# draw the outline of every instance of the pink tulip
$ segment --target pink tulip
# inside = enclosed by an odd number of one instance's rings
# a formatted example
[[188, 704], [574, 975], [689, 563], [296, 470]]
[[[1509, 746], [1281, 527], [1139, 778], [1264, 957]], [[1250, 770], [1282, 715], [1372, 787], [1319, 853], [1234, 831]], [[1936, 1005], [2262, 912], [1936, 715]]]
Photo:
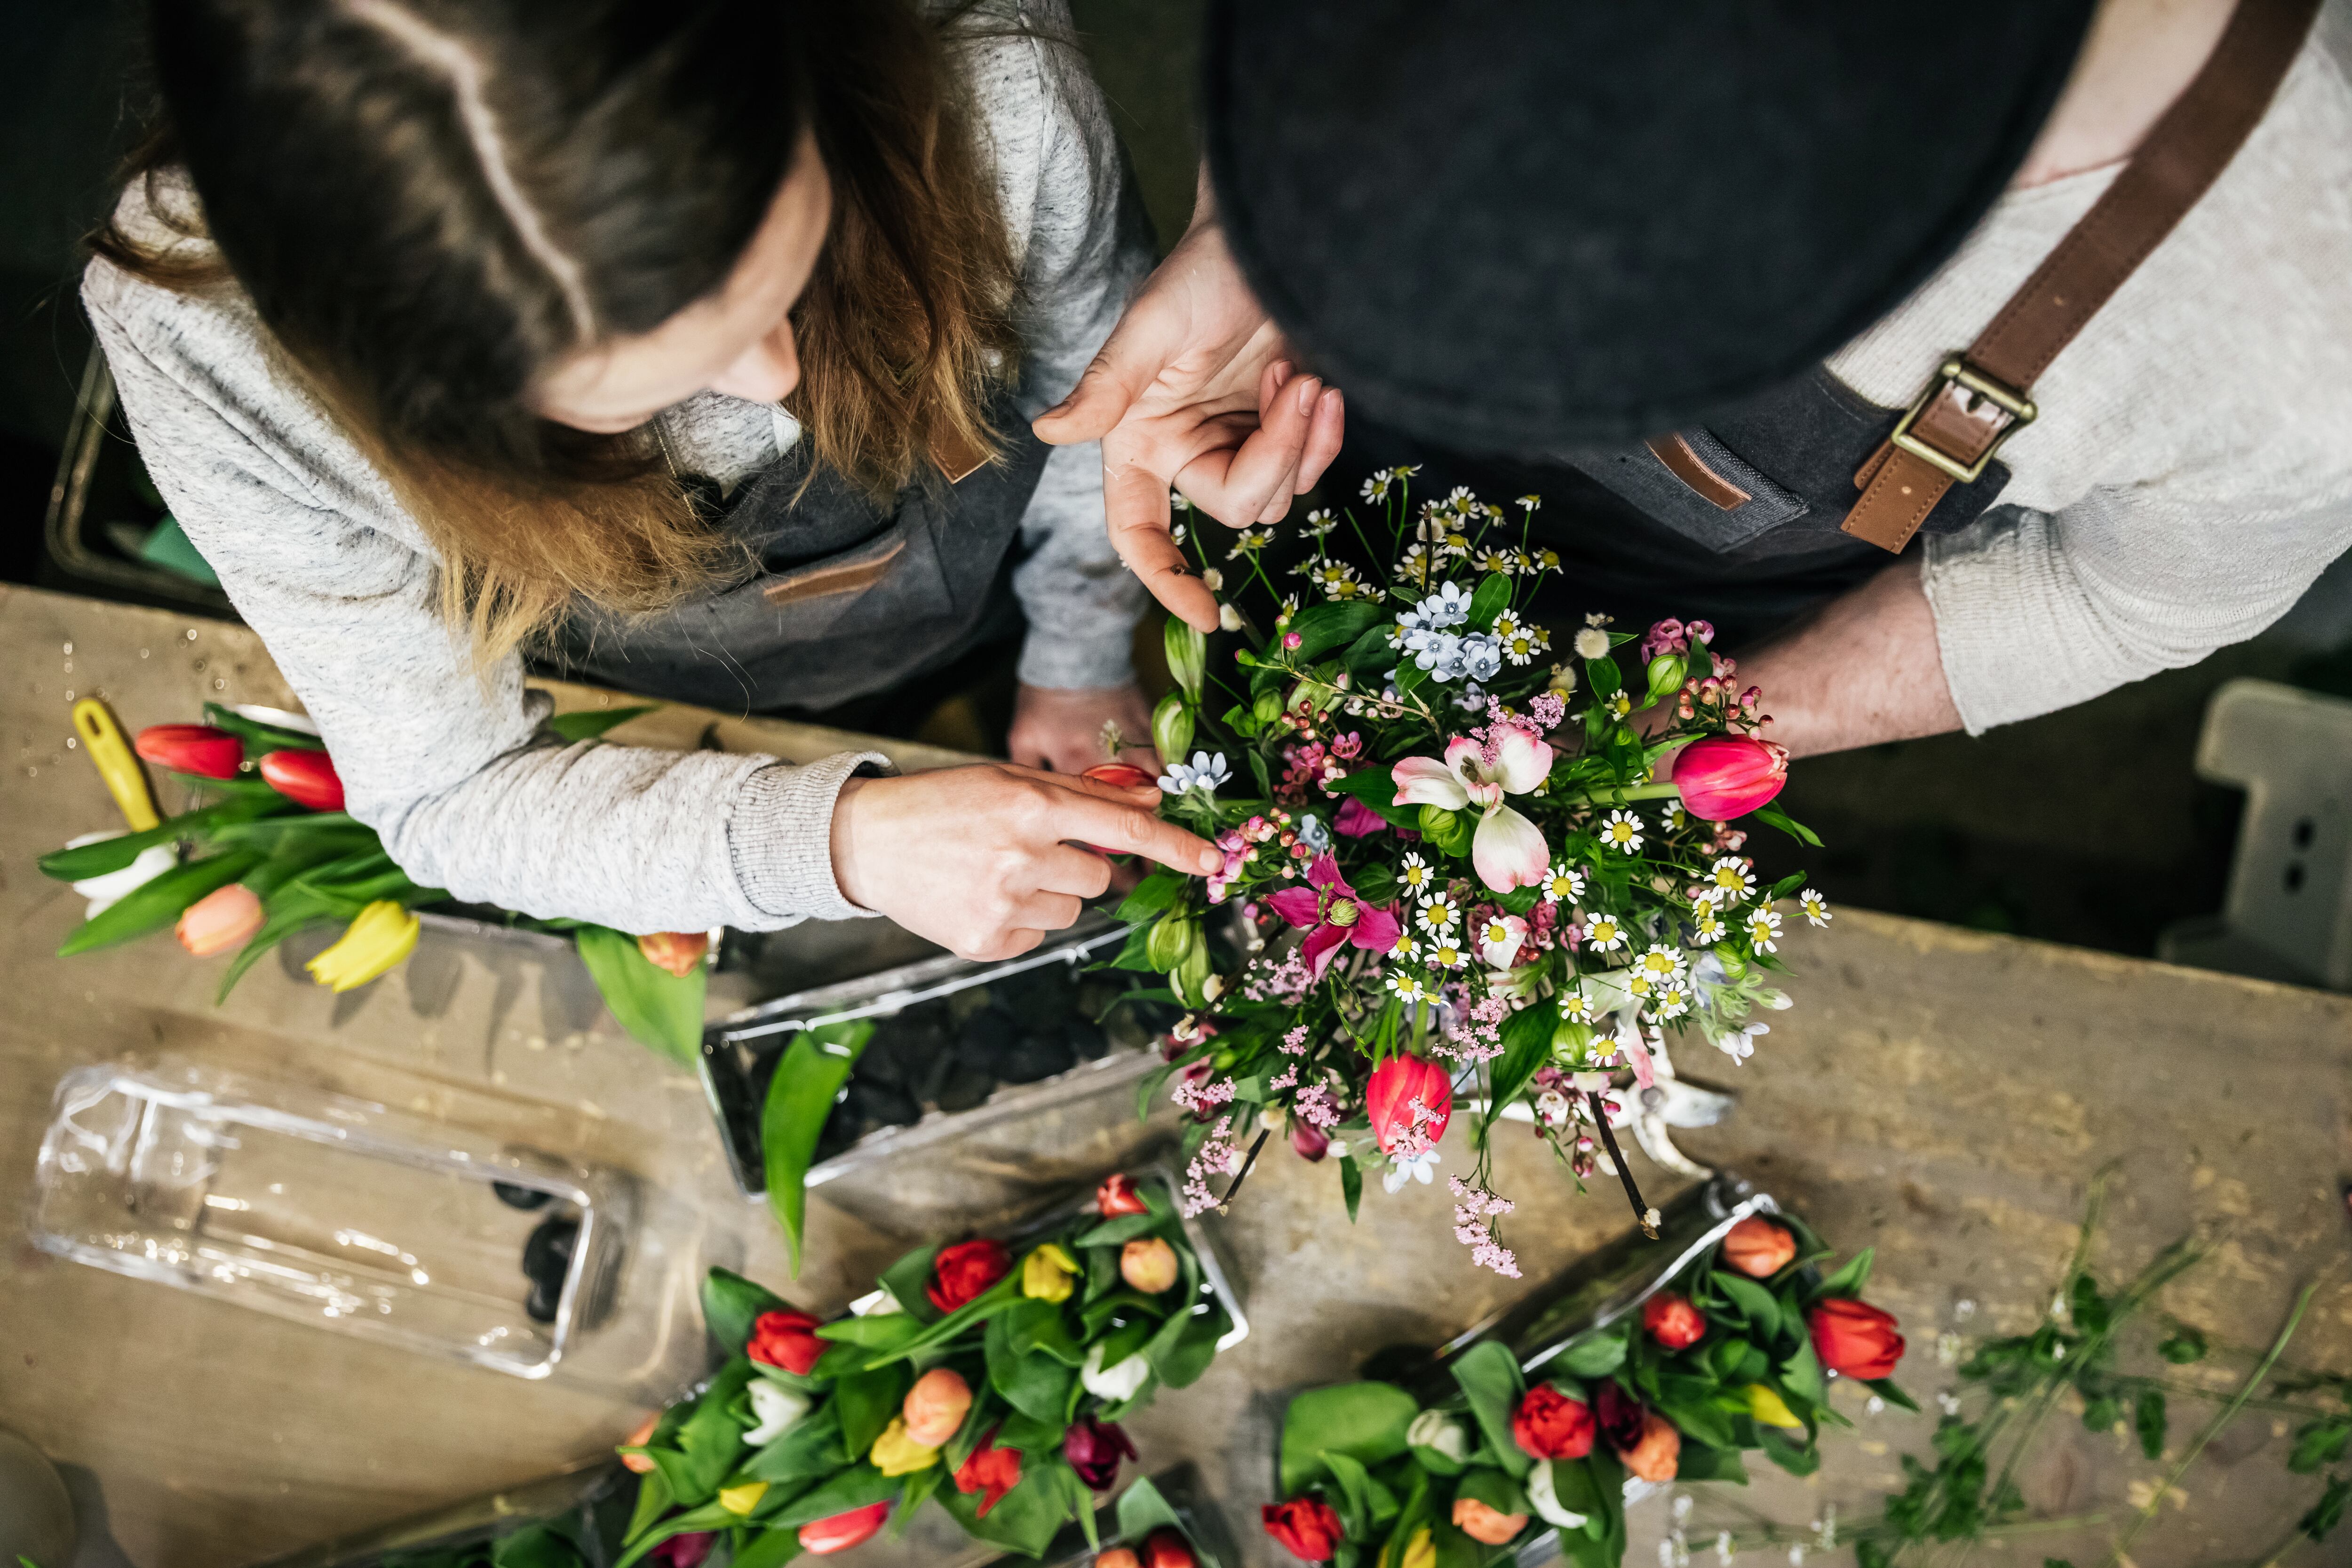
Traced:
[[1550, 746], [1522, 729], [1498, 725], [1485, 746], [1464, 737], [1449, 742], [1444, 759], [1405, 758], [1392, 766], [1396, 805], [1431, 805], [1456, 811], [1475, 805], [1482, 812], [1472, 843], [1472, 861], [1483, 883], [1498, 892], [1539, 884], [1549, 869], [1551, 856], [1540, 831], [1531, 821], [1503, 803], [1507, 795], [1531, 793], [1549, 776], [1554, 758]]
[[1350, 942], [1362, 949], [1383, 954], [1394, 947], [1401, 927], [1394, 912], [1362, 901], [1341, 876], [1333, 857], [1327, 853], [1317, 857], [1308, 868], [1306, 887], [1289, 886], [1266, 896], [1265, 902], [1293, 927], [1312, 928], [1299, 952], [1318, 981], [1333, 961], [1340, 945]]
[[186, 908], [175, 927], [175, 934], [186, 952], [199, 958], [213, 956], [245, 944], [264, 924], [265, 915], [260, 898], [241, 883], [233, 883], [217, 889]]
[[1713, 736], [1690, 743], [1674, 761], [1671, 776], [1687, 809], [1697, 817], [1711, 821], [1727, 821], [1755, 811], [1778, 796], [1787, 781], [1788, 752], [1778, 744], [1748, 737]]
[[[1451, 1087], [1448, 1076], [1436, 1063], [1405, 1053], [1384, 1061], [1370, 1073], [1366, 1090], [1366, 1110], [1380, 1151], [1391, 1154], [1401, 1141], [1418, 1143], [1417, 1152], [1425, 1150], [1441, 1139], [1451, 1114]], [[1416, 1103], [1428, 1114], [1417, 1119], [1413, 1109]], [[1418, 1121], [1421, 1131], [1418, 1140], [1411, 1138]]]

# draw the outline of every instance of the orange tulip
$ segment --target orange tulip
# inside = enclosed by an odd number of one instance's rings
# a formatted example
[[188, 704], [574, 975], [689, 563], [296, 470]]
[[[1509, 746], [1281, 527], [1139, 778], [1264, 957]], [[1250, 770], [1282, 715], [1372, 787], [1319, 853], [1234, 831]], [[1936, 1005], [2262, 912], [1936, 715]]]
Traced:
[[903, 1400], [901, 1411], [908, 1438], [920, 1447], [936, 1447], [945, 1444], [961, 1427], [972, 1404], [973, 1394], [965, 1379], [950, 1368], [940, 1367], [922, 1374]]
[[1665, 1417], [1654, 1411], [1644, 1411], [1642, 1436], [1633, 1447], [1619, 1450], [1619, 1458], [1628, 1471], [1643, 1480], [1658, 1485], [1674, 1479], [1677, 1472], [1680, 1444], [1679, 1433]]
[[1475, 1498], [1456, 1497], [1451, 1521], [1464, 1533], [1482, 1544], [1496, 1546], [1507, 1545], [1527, 1527], [1528, 1516], [1525, 1514], [1505, 1514]]
[[1179, 1277], [1179, 1263], [1173, 1249], [1165, 1239], [1155, 1237], [1129, 1240], [1121, 1250], [1120, 1272], [1127, 1284], [1143, 1295], [1161, 1294], [1174, 1286]]
[[174, 932], [183, 946], [192, 956], [207, 958], [243, 945], [263, 926], [265, 916], [260, 898], [239, 882], [219, 888], [187, 907], [178, 921]]
[[[660, 1413], [649, 1416], [625, 1438], [622, 1447], [639, 1447], [649, 1443], [660, 1421]], [[649, 1474], [656, 1468], [656, 1463], [650, 1457], [641, 1454], [625, 1454], [620, 1457], [625, 1468], [635, 1474]]]
[[708, 932], [681, 932], [670, 931], [641, 935], [636, 939], [639, 951], [649, 962], [677, 977], [686, 978], [703, 963], [709, 946]]
[[1721, 1245], [1722, 1259], [1742, 1273], [1755, 1279], [1769, 1279], [1794, 1258], [1798, 1247], [1792, 1233], [1786, 1227], [1752, 1214], [1739, 1220], [1727, 1234]]

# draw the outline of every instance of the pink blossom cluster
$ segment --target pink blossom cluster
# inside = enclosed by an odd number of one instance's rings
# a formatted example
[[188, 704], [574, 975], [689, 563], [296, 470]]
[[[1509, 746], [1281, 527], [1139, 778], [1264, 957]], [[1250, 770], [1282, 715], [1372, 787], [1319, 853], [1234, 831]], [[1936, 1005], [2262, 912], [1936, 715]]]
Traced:
[[1655, 623], [1641, 641], [1639, 651], [1643, 663], [1664, 653], [1686, 654], [1693, 643], [1704, 646], [1711, 643], [1716, 634], [1715, 628], [1706, 620], [1696, 620], [1686, 623], [1670, 617]]
[[[1214, 1107], [1231, 1102], [1234, 1095], [1236, 1084], [1230, 1079], [1204, 1081], [1206, 1073], [1196, 1079], [1190, 1070], [1178, 1075], [1170, 1091], [1171, 1099], [1180, 1109], [1204, 1121]], [[1206, 1069], [1209, 1065], [1204, 1062], [1194, 1066]]]
[[1279, 1043], [1279, 1048], [1285, 1055], [1301, 1055], [1305, 1053], [1308, 1026], [1302, 1023], [1286, 1032]]
[[1244, 1151], [1232, 1141], [1232, 1117], [1221, 1118], [1208, 1139], [1201, 1145], [1189, 1163], [1178, 1206], [1184, 1217], [1192, 1217], [1218, 1205], [1219, 1198], [1209, 1190], [1208, 1182], [1212, 1176], [1232, 1176], [1238, 1173], [1245, 1158]]
[[1404, 1162], [1417, 1161], [1433, 1151], [1437, 1139], [1426, 1130], [1434, 1122], [1443, 1131], [1444, 1120], [1428, 1107], [1418, 1094], [1410, 1099], [1406, 1108], [1411, 1119], [1410, 1125], [1396, 1127], [1385, 1149], [1394, 1159]]
[[1310, 786], [1319, 787], [1326, 795], [1334, 793], [1333, 786], [1350, 771], [1349, 765], [1361, 757], [1362, 744], [1360, 734], [1353, 731], [1333, 737], [1328, 743], [1310, 739], [1304, 743], [1286, 746], [1281, 753], [1286, 768], [1276, 790], [1276, 798], [1290, 804], [1300, 804], [1307, 798]]
[[1467, 1184], [1459, 1177], [1448, 1175], [1448, 1184], [1455, 1201], [1454, 1215], [1455, 1238], [1472, 1248], [1473, 1266], [1487, 1268], [1505, 1278], [1517, 1279], [1521, 1277], [1513, 1251], [1501, 1246], [1493, 1235], [1491, 1220], [1511, 1213], [1516, 1205], [1488, 1190]]
[[[1240, 987], [1241, 994], [1249, 1001], [1274, 1001], [1286, 1005], [1297, 1005], [1313, 983], [1313, 974], [1300, 950], [1294, 946], [1279, 962], [1270, 967], [1255, 960], [1244, 973]], [[1304, 1035], [1304, 1025], [1293, 1032]]]
[[1338, 1126], [1342, 1119], [1341, 1113], [1332, 1102], [1328, 1088], [1319, 1084], [1310, 1084], [1300, 1089], [1294, 1102], [1294, 1109], [1297, 1116], [1314, 1127], [1326, 1131]]
[[1511, 1009], [1504, 998], [1489, 995], [1472, 1005], [1465, 1017], [1431, 1045], [1433, 1051], [1465, 1063], [1488, 1061], [1501, 1056], [1500, 1024]]

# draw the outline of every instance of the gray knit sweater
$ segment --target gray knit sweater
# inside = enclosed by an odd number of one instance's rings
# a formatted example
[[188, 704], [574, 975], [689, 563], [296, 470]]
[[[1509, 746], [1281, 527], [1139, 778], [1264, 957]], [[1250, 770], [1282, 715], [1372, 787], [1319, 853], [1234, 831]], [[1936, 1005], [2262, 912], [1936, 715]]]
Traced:
[[[148, 468], [178, 519], [319, 724], [358, 816], [417, 882], [539, 916], [590, 919], [635, 932], [730, 925], [756, 930], [864, 912], [843, 900], [832, 873], [828, 831], [836, 792], [861, 762], [887, 765], [877, 753], [845, 753], [803, 767], [761, 756], [555, 743], [540, 731], [549, 701], [525, 689], [519, 659], [478, 680], [467, 646], [436, 616], [435, 556], [383, 479], [317, 406], [271, 370], [261, 331], [242, 295], [176, 295], [99, 261], [87, 270], [82, 293]], [[1067, 394], [1150, 264], [1150, 247], [1101, 98], [1073, 46], [1065, 0], [993, 0], [1031, 34], [961, 44], [1022, 272], [1023, 417], [1032, 417]], [[1019, 677], [1047, 687], [1111, 687], [1130, 679], [1128, 647], [1144, 595], [1107, 542], [1097, 447], [1055, 449], [1021, 527], [1025, 554], [1013, 580], [1030, 625]], [[661, 430], [682, 464], [730, 484], [800, 437], [791, 420], [772, 408], [706, 393], [660, 416]]]

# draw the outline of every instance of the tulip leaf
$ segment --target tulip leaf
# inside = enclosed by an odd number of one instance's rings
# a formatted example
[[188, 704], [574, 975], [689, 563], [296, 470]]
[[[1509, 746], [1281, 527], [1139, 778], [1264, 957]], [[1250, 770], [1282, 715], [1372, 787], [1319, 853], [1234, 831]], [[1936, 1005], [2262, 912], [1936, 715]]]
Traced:
[[1580, 1338], [1570, 1344], [1555, 1363], [1568, 1375], [1589, 1381], [1608, 1376], [1623, 1364], [1628, 1355], [1628, 1342], [1623, 1331], [1604, 1331]]
[[899, 1307], [901, 1313], [927, 1325], [937, 1321], [942, 1315], [929, 1300], [926, 1288], [932, 1276], [940, 1247], [936, 1244], [908, 1252], [879, 1277], [877, 1282]]
[[700, 1291], [707, 1329], [712, 1340], [729, 1354], [740, 1353], [751, 1336], [756, 1318], [769, 1311], [790, 1310], [788, 1303], [757, 1283], [722, 1268], [712, 1268], [707, 1276]]
[[1056, 1457], [1042, 1464], [1025, 1455], [1020, 1482], [1002, 1495], [983, 1516], [978, 1511], [987, 1494], [981, 1490], [966, 1493], [950, 1487], [938, 1492], [936, 1500], [973, 1539], [1041, 1559], [1071, 1511], [1065, 1484], [1053, 1470], [1068, 1468]]
[[819, 1136], [855, 1062], [874, 1033], [876, 1025], [869, 1018], [794, 1033], [777, 1068], [762, 1110], [761, 1134], [769, 1205], [784, 1230], [792, 1275], [797, 1277], [802, 1258], [805, 1205], [805, 1180]]
[[730, 1561], [730, 1568], [780, 1568], [802, 1554], [803, 1550], [794, 1531], [784, 1529], [766, 1529], [747, 1543], [738, 1548]]
[[1309, 1390], [1294, 1397], [1286, 1410], [1281, 1435], [1279, 1472], [1282, 1496], [1293, 1496], [1328, 1469], [1323, 1457], [1327, 1451], [1342, 1453], [1370, 1468], [1407, 1451], [1406, 1431], [1420, 1410], [1419, 1402], [1402, 1390], [1386, 1383], [1360, 1382]]
[[1779, 1427], [1759, 1425], [1758, 1429], [1759, 1446], [1767, 1458], [1787, 1473], [1800, 1478], [1811, 1475], [1819, 1469], [1822, 1461], [1818, 1450], [1809, 1444], [1801, 1447]]
[[1781, 1381], [1789, 1391], [1817, 1405], [1823, 1405], [1826, 1399], [1826, 1387], [1822, 1369], [1810, 1338], [1801, 1342], [1798, 1352], [1782, 1362], [1780, 1371]]
[[896, 1498], [902, 1489], [902, 1478], [883, 1476], [874, 1465], [861, 1461], [800, 1496], [765, 1522], [771, 1530], [788, 1530]]
[[544, 721], [543, 728], [568, 744], [597, 738], [624, 723], [656, 710], [656, 704], [644, 704], [614, 709], [580, 710], [554, 715]]
[[634, 938], [603, 925], [583, 924], [574, 933], [579, 953], [614, 1016], [632, 1037], [683, 1067], [696, 1066], [700, 1049], [707, 974], [698, 964], [684, 977], [674, 975], [645, 957]]
[[324, 751], [324, 742], [316, 734], [250, 719], [223, 704], [208, 701], [204, 704], [205, 723], [247, 742], [249, 753], [255, 746], [262, 750]]
[[849, 1317], [818, 1326], [814, 1331], [818, 1338], [859, 1347], [890, 1349], [903, 1344], [920, 1332], [925, 1324], [903, 1311]]
[[1712, 1272], [1710, 1279], [1744, 1316], [1755, 1340], [1769, 1342], [1782, 1329], [1782, 1312], [1773, 1295], [1760, 1284], [1739, 1275], [1718, 1269]]
[[1516, 1360], [1506, 1347], [1495, 1341], [1485, 1341], [1464, 1352], [1452, 1363], [1452, 1374], [1466, 1397], [1487, 1444], [1514, 1477], [1524, 1477], [1533, 1461], [1512, 1436], [1511, 1421], [1526, 1385]]
[[1748, 1472], [1738, 1450], [1717, 1447], [1685, 1437], [1679, 1450], [1675, 1479], [1684, 1482], [1705, 1480], [1727, 1481], [1738, 1485], [1748, 1485]]
[[1139, 1542], [1154, 1530], [1164, 1528], [1184, 1532], [1182, 1521], [1149, 1477], [1139, 1477], [1128, 1486], [1116, 1503], [1115, 1516], [1117, 1529], [1123, 1541], [1133, 1543]]
[[241, 799], [223, 802], [176, 816], [143, 832], [122, 835], [39, 857], [37, 865], [42, 875], [61, 881], [83, 880], [126, 868], [147, 848], [185, 838], [205, 839], [215, 829], [271, 815], [271, 804]]
[[1823, 842], [1814, 831], [1794, 820], [1776, 803], [1769, 803], [1750, 814], [1758, 820], [1778, 829], [1809, 847], [1820, 847]]
[[1921, 1407], [1890, 1378], [1863, 1380], [1865, 1385], [1889, 1404], [1913, 1413], [1920, 1413]]
[[844, 1447], [851, 1456], [863, 1458], [898, 1411], [910, 1382], [902, 1365], [894, 1363], [851, 1373], [838, 1381], [831, 1402], [836, 1412]]
[[1291, 651], [1291, 658], [1301, 664], [1310, 662], [1331, 651], [1352, 644], [1386, 618], [1382, 607], [1376, 603], [1356, 600], [1327, 602], [1303, 609], [1292, 617], [1288, 631], [1301, 638], [1300, 646]]
[[1345, 1154], [1339, 1157], [1339, 1163], [1346, 1212], [1351, 1224], [1356, 1223], [1362, 1193], [1363, 1178], [1361, 1167], [1352, 1154]]
[[838, 1409], [834, 1402], [826, 1401], [755, 1452], [743, 1465], [742, 1474], [748, 1479], [784, 1484], [828, 1476], [853, 1459], [842, 1440]]
[[1478, 1126], [1479, 1145], [1485, 1146], [1491, 1127], [1505, 1107], [1517, 1100], [1533, 1076], [1549, 1058], [1552, 1036], [1559, 1021], [1557, 1003], [1546, 1000], [1509, 1015], [1499, 1032], [1503, 1054], [1491, 1069], [1489, 1104]]
[[175, 922], [187, 907], [206, 895], [238, 879], [263, 858], [257, 851], [236, 849], [176, 868], [150, 880], [76, 929], [58, 951], [62, 958], [132, 940]]
[[1161, 1353], [1154, 1364], [1156, 1375], [1162, 1384], [1172, 1388], [1183, 1388], [1197, 1381], [1213, 1361], [1219, 1342], [1233, 1326], [1230, 1314], [1220, 1302], [1186, 1317], [1187, 1328], [1172, 1347]]

